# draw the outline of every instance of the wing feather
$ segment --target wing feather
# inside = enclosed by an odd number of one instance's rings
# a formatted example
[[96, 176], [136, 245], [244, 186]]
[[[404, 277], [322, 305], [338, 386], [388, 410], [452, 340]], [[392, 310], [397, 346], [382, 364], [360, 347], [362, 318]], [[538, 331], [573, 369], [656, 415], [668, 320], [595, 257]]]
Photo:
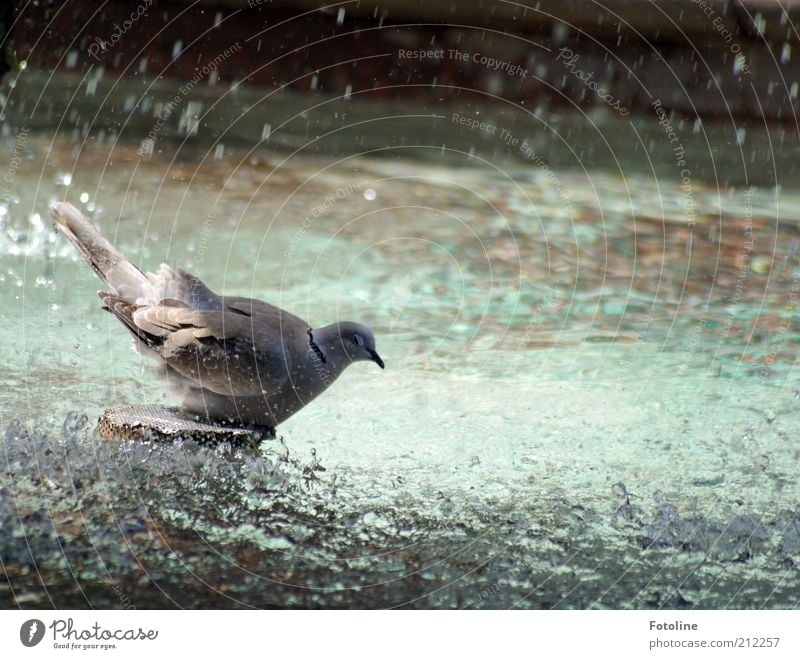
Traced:
[[164, 300], [165, 304], [142, 306], [132, 304], [110, 293], [103, 293], [104, 306], [120, 318], [136, 336], [156, 353], [173, 369], [182, 376], [193, 382], [195, 386], [228, 396], [268, 395], [277, 391], [287, 383], [292, 365], [289, 336], [281, 336], [280, 331], [256, 318], [229, 311], [207, 311], [194, 309], [178, 300]]

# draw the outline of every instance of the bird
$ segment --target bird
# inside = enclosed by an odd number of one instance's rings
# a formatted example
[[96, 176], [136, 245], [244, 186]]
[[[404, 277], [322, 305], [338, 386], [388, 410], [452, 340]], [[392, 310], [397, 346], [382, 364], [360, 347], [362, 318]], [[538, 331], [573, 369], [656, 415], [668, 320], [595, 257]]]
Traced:
[[324, 392], [350, 364], [366, 360], [386, 368], [377, 351], [374, 333], [363, 324], [345, 320], [314, 329], [298, 316], [263, 301], [237, 296], [217, 295], [194, 275], [162, 263], [155, 273], [144, 272], [114, 247], [74, 205], [63, 201], [53, 204], [51, 214], [61, 232], [111, 290], [98, 291], [102, 308], [115, 316], [129, 331], [139, 352], [157, 357], [157, 373], [173, 396], [181, 399], [180, 409], [204, 420], [243, 427], [272, 430]]

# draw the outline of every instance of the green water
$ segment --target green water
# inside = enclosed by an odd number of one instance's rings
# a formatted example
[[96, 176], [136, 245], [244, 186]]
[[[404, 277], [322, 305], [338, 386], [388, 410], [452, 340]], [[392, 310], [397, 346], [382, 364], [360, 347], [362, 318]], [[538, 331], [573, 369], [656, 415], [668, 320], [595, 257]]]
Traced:
[[[182, 160], [139, 159], [135, 145], [77, 144], [29, 136], [0, 213], [0, 292], [2, 296], [0, 420], [6, 430], [0, 472], [0, 556], [7, 579], [0, 580], [0, 606], [123, 606], [125, 596], [134, 606], [531, 607], [797, 607], [800, 588], [800, 487], [797, 482], [800, 393], [794, 372], [800, 326], [799, 190], [754, 188], [720, 190], [693, 180], [690, 196], [675, 180], [548, 169], [530, 164], [442, 163], [356, 157], [336, 161], [238, 152], [182, 152]], [[116, 320], [101, 311], [95, 293], [102, 285], [52, 227], [47, 206], [62, 198], [79, 206], [121, 250], [147, 270], [164, 261], [189, 269], [217, 291], [263, 298], [321, 325], [345, 318], [371, 325], [388, 369], [355, 365], [323, 396], [278, 429], [284, 440], [263, 443], [260, 451], [104, 442], [93, 433], [94, 420], [108, 406], [168, 400]], [[11, 136], [2, 144], [9, 159], [20, 146]]]

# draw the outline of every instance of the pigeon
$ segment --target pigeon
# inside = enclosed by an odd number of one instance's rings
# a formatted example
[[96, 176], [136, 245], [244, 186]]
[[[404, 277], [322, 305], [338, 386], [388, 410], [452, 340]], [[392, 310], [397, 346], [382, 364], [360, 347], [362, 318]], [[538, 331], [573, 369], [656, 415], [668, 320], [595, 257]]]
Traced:
[[141, 353], [154, 355], [158, 360], [158, 372], [172, 395], [182, 400], [181, 409], [209, 421], [272, 430], [326, 390], [351, 363], [368, 360], [384, 368], [372, 331], [360, 323], [345, 321], [314, 329], [305, 320], [261, 300], [215, 294], [201, 280], [186, 271], [161, 264], [156, 273], [143, 272], [111, 244], [78, 209], [66, 202], [58, 202], [50, 209], [58, 227], [111, 290], [98, 292], [103, 308], [117, 317], [133, 335], [135, 346]]

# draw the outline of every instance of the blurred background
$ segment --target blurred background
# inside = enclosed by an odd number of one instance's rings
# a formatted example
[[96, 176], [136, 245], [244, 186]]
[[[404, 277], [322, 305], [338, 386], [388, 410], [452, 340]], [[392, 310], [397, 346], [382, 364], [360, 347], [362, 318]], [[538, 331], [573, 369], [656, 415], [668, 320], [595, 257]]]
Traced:
[[[137, 141], [151, 132], [154, 118], [179, 90], [180, 106], [162, 122], [157, 134], [161, 149], [167, 140], [197, 144], [254, 145], [267, 149], [293, 149], [302, 144], [304, 153], [340, 153], [395, 146], [416, 147], [434, 144], [494, 158], [526, 158], [511, 142], [473, 131], [440, 116], [454, 110], [501, 123], [556, 166], [651, 167], [664, 174], [675, 174], [669, 145], [653, 118], [655, 101], [675, 118], [676, 129], [701, 139], [686, 139], [694, 176], [715, 182], [777, 184], [797, 176], [796, 113], [800, 72], [795, 21], [800, 9], [794, 0], [697, 1], [693, 0], [595, 2], [548, 0], [515, 3], [489, 0], [464, 3], [424, 0], [349, 1], [327, 5], [303, 0], [160, 0], [51, 3], [44, 0], [4, 8], [6, 67], [15, 69], [16, 92], [4, 103], [7, 120], [24, 120], [29, 129], [55, 128], [98, 137], [112, 133]], [[608, 101], [587, 85], [593, 82], [606, 90]], [[430, 157], [428, 149], [418, 149], [415, 156]], [[614, 121], [621, 110], [628, 120]]]
[[[37, 0], [0, 6], [0, 147], [0, 352], [0, 425], [0, 606], [42, 607], [797, 608], [800, 549], [797, 351], [800, 341], [800, 211], [798, 115], [800, 1], [788, 0], [430, 1], [191, 0]], [[278, 428], [281, 438], [254, 451], [102, 441], [93, 428], [106, 408], [143, 402], [174, 404], [151, 375], [151, 363], [132, 351], [124, 329], [97, 306], [98, 280], [52, 227], [47, 208], [58, 199], [76, 204], [131, 260], [152, 271], [162, 261], [191, 270], [215, 290], [265, 299], [321, 325], [346, 317], [372, 326], [387, 370], [354, 366], [326, 394]]]

